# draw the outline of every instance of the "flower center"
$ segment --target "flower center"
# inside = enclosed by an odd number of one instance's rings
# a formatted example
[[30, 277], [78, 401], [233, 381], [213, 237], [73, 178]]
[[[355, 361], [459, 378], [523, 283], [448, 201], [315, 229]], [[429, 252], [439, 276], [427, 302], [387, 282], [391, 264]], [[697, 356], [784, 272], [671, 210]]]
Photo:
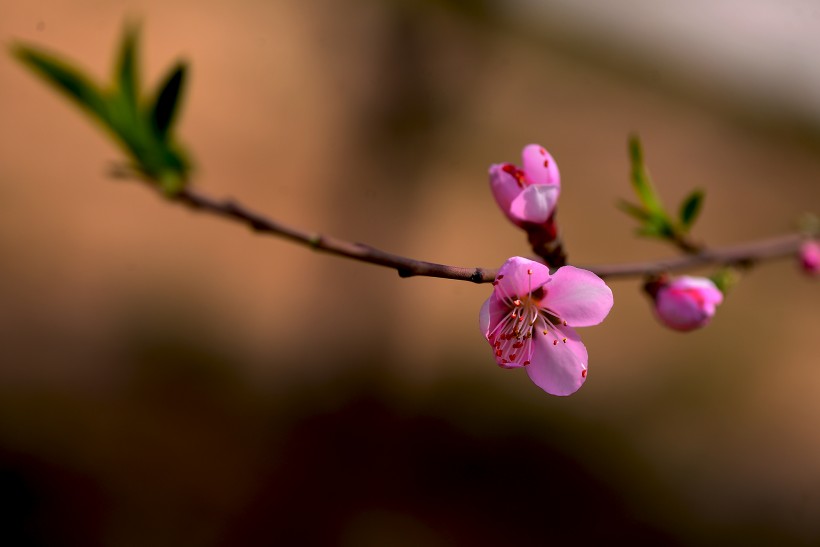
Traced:
[[[566, 326], [567, 322], [562, 320], [553, 312], [541, 304], [548, 292], [544, 287], [539, 287], [522, 296], [504, 295], [497, 287], [498, 293], [508, 310], [489, 334], [488, 339], [494, 348], [501, 365], [511, 367], [530, 365], [535, 350], [534, 337], [539, 336], [551, 337], [553, 346], [568, 342], [558, 325]], [[527, 274], [532, 275], [530, 270]]]

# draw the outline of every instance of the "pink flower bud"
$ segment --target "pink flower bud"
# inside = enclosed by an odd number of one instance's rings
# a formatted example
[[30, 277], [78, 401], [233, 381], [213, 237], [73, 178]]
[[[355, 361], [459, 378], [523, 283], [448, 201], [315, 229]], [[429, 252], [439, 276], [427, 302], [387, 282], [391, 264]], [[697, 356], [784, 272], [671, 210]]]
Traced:
[[808, 240], [802, 244], [799, 254], [800, 264], [804, 272], [812, 276], [820, 275], [820, 243], [814, 240]]
[[690, 331], [707, 325], [715, 313], [717, 305], [722, 304], [723, 294], [710, 279], [698, 277], [681, 276], [669, 282], [662, 282], [655, 294], [655, 311], [660, 321], [670, 328], [681, 331]]
[[532, 225], [540, 225], [546, 223], [554, 211], [560, 192], [560, 176], [557, 165], [550, 154], [541, 145], [531, 144], [525, 147], [522, 152], [523, 167], [521, 168], [509, 163], [493, 164], [489, 170], [491, 190], [496, 201], [503, 212], [515, 225], [526, 229]]

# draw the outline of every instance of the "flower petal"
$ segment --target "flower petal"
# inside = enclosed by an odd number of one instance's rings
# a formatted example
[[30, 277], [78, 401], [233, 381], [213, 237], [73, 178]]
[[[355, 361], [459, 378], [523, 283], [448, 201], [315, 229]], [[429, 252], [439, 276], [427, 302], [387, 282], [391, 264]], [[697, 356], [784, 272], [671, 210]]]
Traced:
[[662, 323], [671, 328], [681, 331], [689, 331], [706, 326], [714, 315], [716, 311], [716, 306], [722, 302], [723, 294], [710, 279], [700, 277], [680, 276], [667, 285], [660, 288], [655, 298], [655, 310]]
[[521, 189], [515, 177], [504, 169], [505, 164], [492, 164], [489, 169], [489, 176], [491, 191], [499, 207], [511, 220], [516, 221], [510, 214], [510, 208], [512, 201], [520, 194]]
[[611, 290], [604, 281], [592, 272], [571, 266], [565, 266], [560, 268], [552, 275], [550, 283], [546, 286], [546, 296], [541, 302], [542, 306], [549, 310], [573, 327], [582, 327], [596, 325], [602, 322], [613, 306], [613, 296]]
[[524, 296], [545, 284], [550, 278], [549, 269], [543, 264], [524, 258], [516, 256], [508, 259], [500, 268], [497, 275], [494, 292], [500, 299], [507, 299]]
[[535, 184], [552, 185], [560, 187], [560, 175], [557, 164], [547, 150], [538, 144], [530, 144], [525, 147], [522, 152], [523, 168], [530, 183]]
[[509, 306], [505, 303], [494, 293], [484, 302], [480, 311], [479, 320], [479, 326], [482, 333], [492, 348], [494, 357], [499, 366], [507, 369], [525, 367], [523, 358], [513, 361], [509, 359], [509, 352], [505, 355], [500, 346], [495, 346], [501, 331], [496, 329], [511, 311]]
[[531, 380], [543, 390], [553, 395], [564, 396], [572, 394], [579, 389], [586, 379], [586, 372], [588, 364], [588, 355], [584, 345], [575, 331], [567, 327], [562, 327], [557, 336], [567, 338], [566, 343], [552, 335], [538, 335], [535, 340], [536, 346], [531, 364], [526, 367], [527, 372]]
[[667, 287], [674, 289], [696, 290], [705, 303], [711, 304], [712, 311], [714, 311], [714, 306], [721, 304], [723, 300], [723, 293], [717, 287], [712, 280], [703, 277], [685, 276], [680, 276], [673, 280]]
[[509, 209], [511, 217], [515, 220], [537, 224], [541, 224], [547, 221], [554, 209], [558, 199], [559, 192], [557, 186], [537, 184], [529, 186], [517, 195], [512, 201]]
[[479, 325], [482, 335], [487, 339], [490, 332], [493, 330], [509, 311], [509, 307], [505, 305], [495, 293], [492, 293], [488, 299], [484, 303], [481, 308], [479, 316]]

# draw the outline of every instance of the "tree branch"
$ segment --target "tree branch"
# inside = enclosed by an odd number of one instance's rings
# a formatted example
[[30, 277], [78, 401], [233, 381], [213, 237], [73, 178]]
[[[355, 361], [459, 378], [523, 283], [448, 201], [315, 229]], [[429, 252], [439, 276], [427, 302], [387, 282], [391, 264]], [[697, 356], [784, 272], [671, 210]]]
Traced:
[[[232, 200], [217, 200], [190, 189], [184, 189], [172, 198], [192, 208], [244, 223], [257, 232], [275, 235], [326, 253], [395, 269], [401, 277], [425, 276], [483, 283], [493, 282], [497, 272], [497, 268], [457, 267], [416, 260], [386, 252], [362, 243], [357, 243], [298, 229], [267, 218]], [[607, 279], [645, 276], [667, 272], [680, 271], [710, 265], [731, 265], [748, 267], [762, 261], [794, 256], [806, 236], [799, 233], [786, 235], [718, 249], [705, 249], [684, 256], [662, 260], [620, 264], [579, 266]]]

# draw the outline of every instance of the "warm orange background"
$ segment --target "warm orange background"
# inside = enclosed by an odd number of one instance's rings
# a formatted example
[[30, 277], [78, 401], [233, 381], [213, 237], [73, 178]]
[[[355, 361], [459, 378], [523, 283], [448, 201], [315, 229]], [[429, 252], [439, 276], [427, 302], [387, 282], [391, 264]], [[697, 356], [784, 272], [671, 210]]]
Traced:
[[[401, 279], [392, 271], [322, 255], [165, 202], [138, 183], [112, 181], [105, 169], [121, 155], [85, 117], [3, 53], [0, 57], [0, 487], [6, 545], [478, 545], [567, 543], [807, 543], [820, 541], [820, 284], [799, 275], [792, 260], [763, 265], [742, 281], [708, 329], [687, 336], [665, 330], [654, 321], [637, 280], [612, 282], [616, 305], [605, 325], [581, 331], [590, 354], [589, 382], [572, 398], [549, 398], [519, 372], [498, 370], [477, 327], [477, 312], [490, 287], [432, 279]], [[0, 43], [23, 40], [59, 51], [106, 78], [123, 21], [130, 15], [142, 19], [145, 83], [152, 86], [177, 55], [192, 62], [191, 80], [178, 132], [197, 160], [196, 188], [216, 196], [231, 196], [277, 219], [418, 258], [466, 266], [498, 266], [510, 255], [528, 253], [524, 239], [495, 208], [485, 178], [489, 162], [517, 161], [522, 145], [535, 141], [549, 148], [562, 169], [561, 225], [572, 263], [580, 264], [670, 256], [669, 248], [632, 237], [633, 223], [612, 206], [619, 197], [629, 197], [626, 135], [640, 131], [654, 178], [671, 204], [696, 185], [708, 191], [696, 236], [716, 246], [786, 232], [803, 211], [820, 212], [820, 132], [773, 103], [764, 117], [729, 98], [675, 88], [675, 65], [631, 65], [568, 35], [555, 38], [505, 22], [490, 1], [462, 10], [443, 2], [318, 1], [32, 2], [0, 0]]]

